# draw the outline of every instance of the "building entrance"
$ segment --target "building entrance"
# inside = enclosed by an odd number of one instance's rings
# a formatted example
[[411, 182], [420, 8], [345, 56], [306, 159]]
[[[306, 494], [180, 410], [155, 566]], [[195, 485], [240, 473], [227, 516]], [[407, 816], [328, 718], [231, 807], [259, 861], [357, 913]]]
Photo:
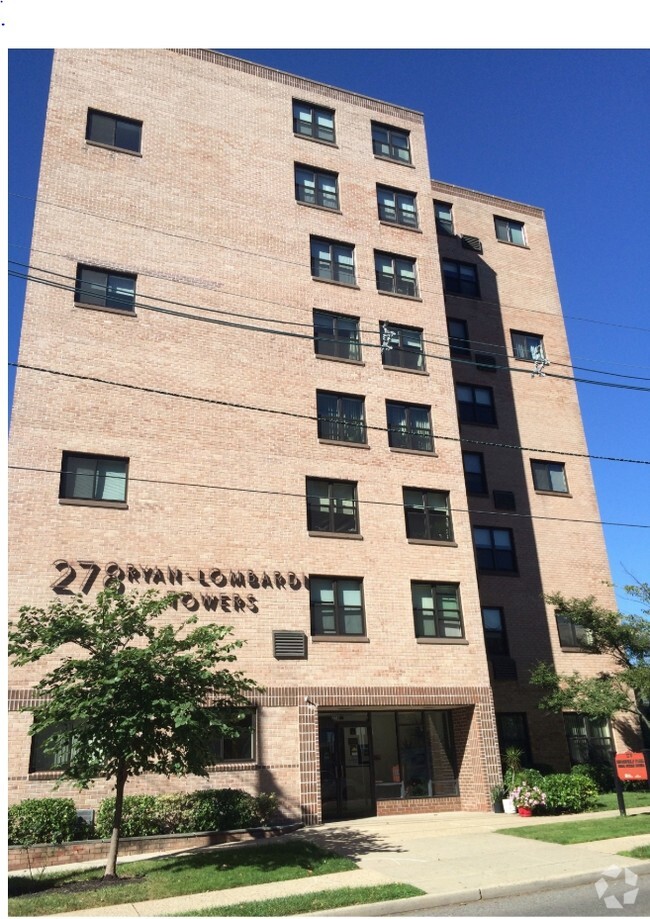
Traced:
[[367, 713], [339, 713], [319, 716], [320, 770], [323, 820], [332, 820], [370, 816], [376, 814], [373, 793], [371, 739]]

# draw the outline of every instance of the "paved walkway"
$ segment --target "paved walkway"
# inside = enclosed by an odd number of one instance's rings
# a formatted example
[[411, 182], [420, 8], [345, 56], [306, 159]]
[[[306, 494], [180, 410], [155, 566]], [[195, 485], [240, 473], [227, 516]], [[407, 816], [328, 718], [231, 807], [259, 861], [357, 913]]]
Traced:
[[[352, 857], [361, 869], [356, 871], [236, 889], [64, 913], [68, 916], [164, 916], [208, 907], [346, 887], [373, 886], [397, 881], [409, 883], [425, 891], [424, 897], [339, 909], [329, 915], [389, 916], [410, 915], [412, 910], [583, 883], [595, 883], [609, 866], [628, 867], [639, 876], [640, 888], [650, 888], [650, 862], [616, 855], [620, 851], [650, 843], [650, 834], [565, 846], [497, 834], [496, 829], [527, 824], [517, 815], [452, 813], [446, 814], [379, 817], [305, 828], [286, 838], [302, 838]], [[574, 815], [557, 818], [534, 818], [536, 824], [579, 819]], [[598, 820], [616, 813], [580, 815], [580, 819]], [[266, 845], [282, 845], [283, 838], [258, 843]], [[629, 814], [648, 812], [646, 807], [629, 810]]]

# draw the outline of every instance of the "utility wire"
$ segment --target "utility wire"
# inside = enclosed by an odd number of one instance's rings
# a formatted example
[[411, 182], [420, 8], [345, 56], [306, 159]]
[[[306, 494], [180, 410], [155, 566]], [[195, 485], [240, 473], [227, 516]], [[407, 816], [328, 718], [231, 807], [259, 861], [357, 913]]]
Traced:
[[[293, 325], [297, 327], [313, 328], [313, 321], [305, 322], [294, 320], [283, 320], [272, 317], [253, 316], [247, 313], [239, 313], [229, 310], [196, 306], [178, 301], [165, 300], [148, 295], [147, 300], [172, 303], [215, 313], [270, 322], [279, 325]], [[507, 360], [507, 345], [475, 339], [467, 339], [467, 343], [475, 351], [477, 346], [484, 352]], [[583, 367], [554, 360], [552, 365], [578, 370], [629, 379], [636, 379], [650, 382], [650, 377], [606, 371], [591, 367]], [[263, 298], [257, 298], [237, 293], [220, 290], [220, 292], [232, 297], [238, 297], [306, 313], [312, 314], [313, 310], [303, 308], [293, 304], [289, 305]], [[77, 277], [37, 266], [11, 259], [9, 263], [19, 267], [75, 282]], [[376, 323], [372, 328], [369, 320], [359, 320], [360, 329], [367, 335], [380, 336], [381, 332], [377, 330]], [[422, 342], [448, 348], [449, 340], [430, 339], [422, 336]], [[206, 285], [175, 279], [174, 283], [206, 289]], [[13, 276], [29, 280], [38, 280], [16, 272]], [[162, 278], [158, 275], [140, 272], [140, 276]]]
[[[278, 497], [286, 497], [306, 500], [306, 493], [295, 493], [278, 490], [246, 488], [235, 486], [216, 485], [211, 483], [195, 482], [181, 482], [174, 480], [154, 479], [129, 476], [129, 483], [134, 482], [178, 487], [201, 488], [213, 490]], [[576, 523], [646, 529], [650, 529], [650, 524], [642, 524], [558, 517], [541, 515], [525, 514], [518, 512], [449, 507], [449, 512], [486, 515], [501, 517]], [[74, 475], [78, 477], [85, 475], [94, 479], [94, 473], [65, 472], [46, 468], [15, 465], [8, 465], [10, 470], [50, 474], [60, 477], [64, 475]], [[363, 499], [356, 498], [354, 502], [355, 507], [363, 505], [389, 507], [404, 509], [404, 503]]]
[[[275, 261], [300, 267], [305, 267], [305, 263], [254, 252], [210, 240], [201, 239], [197, 237], [175, 233], [148, 225], [136, 223], [119, 218], [93, 212], [41, 199], [9, 193], [13, 196], [52, 207], [58, 208], [98, 219], [126, 225], [152, 233], [156, 233], [169, 237], [179, 239], [185, 242], [194, 242], [243, 255]], [[642, 332], [650, 332], [650, 328], [613, 323], [588, 317], [564, 315], [564, 319], [589, 322], [607, 326]], [[500, 310], [507, 309], [549, 315], [544, 311], [481, 299], [481, 304], [485, 306], [496, 307]], [[422, 287], [422, 293], [438, 293], [438, 291], [431, 291]], [[359, 275], [364, 281], [372, 279]]]
[[[142, 302], [144, 299], [181, 306], [206, 312], [230, 315], [237, 315], [228, 312], [172, 300], [147, 296], [139, 299], [134, 307], [187, 319], [270, 334], [313, 340], [313, 334], [307, 334], [247, 325], [203, 316], [197, 316], [167, 309]], [[650, 392], [650, 387], [638, 386], [557, 374], [545, 369], [543, 375], [547, 377], [610, 388], [644, 392]], [[74, 292], [75, 287], [10, 271], [9, 276], [24, 278], [34, 283]], [[490, 369], [507, 371], [513, 373], [532, 373], [529, 369], [494, 364]], [[435, 359], [468, 364], [475, 367], [474, 362], [440, 355], [429, 354], [425, 355]], [[381, 347], [381, 344], [366, 342], [366, 347]], [[266, 318], [259, 321], [275, 321]], [[294, 326], [298, 323], [286, 323]]]
[[[9, 362], [9, 366], [31, 371], [44, 373], [65, 378], [108, 385], [131, 390], [231, 408], [241, 409], [311, 421], [319, 421], [318, 416], [272, 408], [267, 408], [181, 393], [114, 381], [29, 365], [19, 362]], [[445, 440], [484, 446], [497, 447], [527, 452], [532, 452], [589, 459], [646, 465], [650, 465], [650, 460], [624, 458], [549, 449], [537, 447], [527, 447], [515, 444], [507, 444], [476, 439], [472, 438], [438, 434], [434, 437], [439, 440]], [[374, 430], [386, 433], [392, 430], [387, 427], [368, 425], [364, 425], [365, 430]]]

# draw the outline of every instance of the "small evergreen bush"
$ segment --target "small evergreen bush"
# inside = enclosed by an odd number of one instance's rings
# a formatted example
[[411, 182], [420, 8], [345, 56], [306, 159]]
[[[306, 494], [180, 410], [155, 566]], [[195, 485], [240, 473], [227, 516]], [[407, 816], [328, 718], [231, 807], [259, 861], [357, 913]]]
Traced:
[[77, 816], [74, 800], [67, 798], [43, 798], [39, 799], [27, 799], [8, 808], [8, 845], [29, 846], [44, 843], [55, 844], [89, 837], [89, 830], [87, 824]]
[[574, 765], [571, 770], [571, 774], [575, 774], [586, 775], [594, 781], [600, 792], [608, 792], [614, 790], [614, 784], [613, 767], [603, 764], [597, 764], [585, 763]]
[[[161, 795], [142, 795], [124, 796], [122, 834], [126, 837], [243, 829], [268, 824], [277, 811], [277, 797], [273, 794], [261, 794], [256, 797], [243, 790], [227, 788], [196, 791], [189, 793]], [[96, 825], [97, 834], [103, 838], [110, 836], [114, 812], [115, 798], [106, 798], [98, 809]]]
[[546, 804], [548, 813], [575, 813], [595, 808], [599, 793], [598, 787], [592, 778], [587, 775], [576, 773], [546, 775], [541, 782], [541, 787], [547, 798]]

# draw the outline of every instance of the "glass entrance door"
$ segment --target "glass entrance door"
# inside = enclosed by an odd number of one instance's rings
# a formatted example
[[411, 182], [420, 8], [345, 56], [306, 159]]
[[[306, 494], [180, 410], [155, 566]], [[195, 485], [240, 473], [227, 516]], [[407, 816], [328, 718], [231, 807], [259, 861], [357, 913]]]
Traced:
[[372, 792], [370, 735], [367, 715], [346, 713], [341, 715], [322, 715], [319, 720], [320, 767], [323, 820], [330, 820], [362, 817], [374, 815], [375, 809]]

